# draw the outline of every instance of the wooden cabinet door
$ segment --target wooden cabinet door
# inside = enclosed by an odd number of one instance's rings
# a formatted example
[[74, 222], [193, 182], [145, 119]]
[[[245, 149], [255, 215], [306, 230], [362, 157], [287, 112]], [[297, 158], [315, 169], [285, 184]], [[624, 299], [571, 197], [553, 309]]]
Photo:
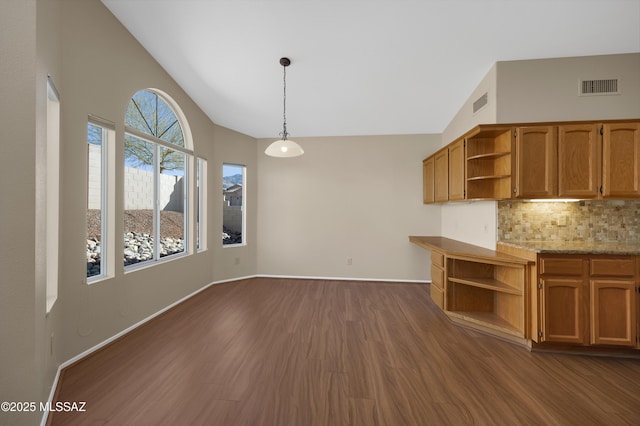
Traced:
[[464, 139], [460, 139], [449, 146], [449, 201], [459, 201], [465, 199], [465, 158]]
[[578, 344], [588, 344], [588, 313], [587, 308], [585, 282], [582, 278], [541, 278], [541, 308], [542, 331], [541, 342], [560, 342]]
[[640, 198], [639, 176], [640, 172], [640, 123], [612, 123], [614, 124], [603, 124], [602, 133], [603, 153], [602, 194], [604, 198]]
[[634, 279], [623, 280], [605, 279], [597, 279], [590, 282], [591, 344], [630, 346], [636, 346], [636, 288]]
[[423, 161], [423, 203], [427, 204], [435, 202], [435, 182], [434, 178], [435, 168], [435, 161], [433, 155]]
[[435, 199], [436, 202], [443, 202], [448, 201], [448, 196], [449, 192], [448, 187], [448, 149], [446, 148], [437, 152], [434, 156], [434, 163]]
[[535, 126], [533, 127], [521, 127], [516, 129], [515, 148], [515, 169], [513, 174], [515, 178], [514, 197], [519, 198], [531, 199], [540, 198], [554, 198], [557, 194], [557, 128], [553, 126]]
[[599, 130], [599, 125], [594, 124], [562, 125], [558, 127], [558, 196], [568, 198], [599, 198], [599, 193], [601, 170], [601, 148]]

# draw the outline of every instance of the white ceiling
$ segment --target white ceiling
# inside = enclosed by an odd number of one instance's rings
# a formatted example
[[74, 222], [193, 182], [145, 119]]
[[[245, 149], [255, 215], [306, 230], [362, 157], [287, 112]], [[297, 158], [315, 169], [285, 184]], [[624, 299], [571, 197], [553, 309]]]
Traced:
[[498, 61], [618, 53], [640, 52], [640, 0], [221, 0], [101, 0], [215, 123], [258, 138], [278, 136], [282, 129], [282, 69], [278, 59], [285, 55], [293, 61], [287, 69], [287, 122], [290, 137], [351, 135], [441, 133], [493, 64]]

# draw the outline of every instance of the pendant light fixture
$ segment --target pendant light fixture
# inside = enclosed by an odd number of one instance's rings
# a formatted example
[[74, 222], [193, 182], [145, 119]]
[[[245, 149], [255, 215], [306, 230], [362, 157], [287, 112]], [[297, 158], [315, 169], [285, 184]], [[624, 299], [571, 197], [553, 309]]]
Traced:
[[281, 139], [270, 144], [265, 151], [265, 154], [275, 157], [294, 157], [302, 155], [305, 151], [297, 143], [288, 139], [287, 125], [286, 120], [286, 67], [292, 63], [289, 58], [284, 57], [280, 59], [280, 63], [283, 67], [283, 95], [283, 132], [280, 133]]

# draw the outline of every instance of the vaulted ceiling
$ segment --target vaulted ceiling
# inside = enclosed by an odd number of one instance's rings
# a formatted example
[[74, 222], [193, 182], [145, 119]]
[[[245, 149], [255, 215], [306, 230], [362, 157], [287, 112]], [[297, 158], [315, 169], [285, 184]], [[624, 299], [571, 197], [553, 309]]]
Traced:
[[290, 137], [306, 136], [441, 133], [493, 64], [497, 61], [640, 52], [640, 0], [272, 0], [101, 0], [109, 9], [208, 115], [216, 123], [255, 137], [275, 137], [282, 131], [283, 87], [283, 70], [279, 63], [280, 57], [289, 57], [293, 63], [287, 69], [287, 120]]

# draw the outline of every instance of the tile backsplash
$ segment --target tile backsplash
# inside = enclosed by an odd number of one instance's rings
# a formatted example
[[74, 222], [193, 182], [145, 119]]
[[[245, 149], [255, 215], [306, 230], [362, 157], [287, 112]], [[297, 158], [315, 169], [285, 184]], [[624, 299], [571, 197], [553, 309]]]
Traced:
[[615, 200], [611, 201], [593, 200], [591, 201], [563, 202], [542, 202], [502, 201], [498, 202], [498, 241], [509, 242], [541, 241], [608, 242], [616, 242], [630, 244], [640, 243], [640, 200]]

